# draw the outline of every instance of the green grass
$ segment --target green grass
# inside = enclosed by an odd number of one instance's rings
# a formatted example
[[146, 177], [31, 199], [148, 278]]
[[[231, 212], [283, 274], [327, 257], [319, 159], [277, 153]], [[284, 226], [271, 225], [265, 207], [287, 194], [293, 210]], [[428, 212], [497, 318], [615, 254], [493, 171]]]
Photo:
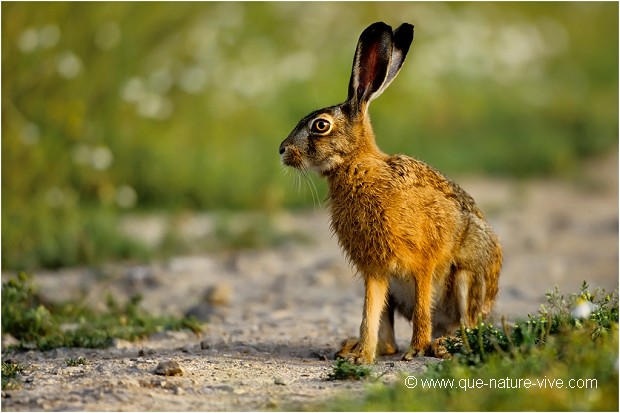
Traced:
[[[144, 259], [145, 249], [120, 235], [114, 223], [123, 212], [244, 209], [269, 211], [313, 205], [313, 196], [296, 191], [292, 176], [282, 173], [277, 147], [302, 116], [314, 109], [343, 101], [358, 33], [370, 23], [381, 19], [395, 25], [406, 19], [416, 25], [416, 36], [407, 63], [391, 87], [370, 108], [380, 147], [389, 153], [406, 153], [423, 159], [450, 175], [473, 173], [526, 177], [546, 175], [579, 176], [580, 161], [616, 149], [618, 140], [618, 4], [613, 2], [567, 3], [508, 3], [498, 7], [492, 3], [397, 3], [166, 2], [158, 3], [2, 2], [2, 269], [29, 270], [96, 263], [108, 259]], [[325, 184], [313, 176], [321, 199], [325, 197]]]
[[[396, 384], [391, 386], [377, 385], [370, 387], [366, 397], [358, 400], [340, 399], [326, 406], [320, 406], [319, 410], [358, 411], [558, 411], [574, 410], [581, 411], [618, 411], [618, 293], [607, 294], [601, 291], [589, 292], [585, 282], [582, 291], [565, 298], [556, 291], [548, 293], [548, 304], [537, 314], [510, 326], [504, 322], [503, 328], [484, 323], [470, 329], [463, 329], [448, 340], [448, 349], [454, 355], [450, 360], [430, 365], [424, 374], [417, 375], [414, 389], [406, 386], [406, 374]], [[581, 314], [576, 313], [584, 308], [588, 310]]]
[[3, 360], [1, 370], [1, 384], [2, 390], [12, 390], [20, 388], [21, 384], [16, 378], [18, 374], [25, 370], [25, 367], [19, 364], [11, 362], [4, 362]]
[[69, 367], [75, 367], [84, 365], [88, 364], [87, 360], [83, 357], [78, 357], [77, 359], [74, 358], [70, 358], [65, 360], [65, 364]]
[[343, 359], [338, 359], [335, 363], [332, 373], [329, 373], [328, 380], [356, 380], [367, 379], [372, 377], [372, 371], [369, 367], [365, 366], [359, 366], [351, 364]]
[[72, 347], [101, 348], [109, 346], [115, 338], [129, 340], [135, 340], [163, 330], [171, 330], [190, 329], [196, 332], [201, 331], [201, 325], [192, 318], [180, 318], [165, 316], [152, 316], [140, 307], [141, 297], [133, 296], [127, 303], [120, 304], [110, 295], [107, 299], [107, 310], [103, 312], [96, 312], [79, 302], [69, 302], [61, 304], [46, 303], [41, 298], [27, 276], [21, 272], [17, 278], [13, 278], [2, 285], [2, 334], [9, 333], [19, 341], [18, 348], [35, 348], [41, 350], [47, 350], [59, 347]]
[[153, 252], [139, 242], [130, 238], [119, 231], [118, 213], [107, 208], [97, 208], [85, 206], [78, 207], [48, 208], [41, 203], [27, 199], [11, 201], [9, 206], [3, 207], [2, 218], [3, 235], [2, 250], [2, 260], [9, 268], [20, 270], [30, 268], [49, 268], [53, 269], [76, 266], [85, 263], [97, 265], [112, 257], [118, 260], [131, 259], [143, 261], [152, 257]]

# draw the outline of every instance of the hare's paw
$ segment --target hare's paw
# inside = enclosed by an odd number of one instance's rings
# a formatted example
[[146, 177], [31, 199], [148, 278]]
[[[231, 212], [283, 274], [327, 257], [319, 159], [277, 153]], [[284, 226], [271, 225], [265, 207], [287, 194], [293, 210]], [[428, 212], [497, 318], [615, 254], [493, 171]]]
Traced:
[[427, 350], [414, 347], [409, 347], [407, 351], [405, 353], [402, 358], [403, 361], [410, 361], [417, 357], [425, 356], [426, 355], [426, 351]]
[[446, 338], [440, 337], [433, 342], [430, 348], [430, 355], [437, 358], [443, 359], [447, 359], [451, 358], [451, 354], [447, 351], [445, 339]]
[[406, 361], [410, 361], [417, 357], [427, 356], [432, 357], [443, 359], [447, 359], [451, 357], [451, 355], [448, 351], [445, 345], [445, 340], [443, 337], [435, 340], [429, 346], [424, 349], [419, 348], [415, 347], [410, 347], [403, 356], [402, 360]]
[[382, 341], [380, 341], [377, 346], [377, 354], [380, 355], [393, 355], [397, 353], [398, 352], [398, 348], [395, 343], [391, 343]]
[[359, 341], [356, 337], [351, 337], [344, 340], [341, 344], [341, 348], [335, 354], [335, 359], [346, 359], [352, 354], [356, 351], [359, 346]]
[[366, 364], [371, 364], [374, 360], [374, 355], [370, 354], [361, 347], [357, 338], [349, 338], [342, 342], [340, 350], [335, 354], [335, 359], [344, 359], [353, 364], [359, 365]]

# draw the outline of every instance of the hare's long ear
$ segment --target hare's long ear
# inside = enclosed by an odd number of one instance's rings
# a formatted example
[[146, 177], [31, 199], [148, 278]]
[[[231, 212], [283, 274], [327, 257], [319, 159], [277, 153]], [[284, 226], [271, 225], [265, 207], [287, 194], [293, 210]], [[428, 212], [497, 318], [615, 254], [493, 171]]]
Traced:
[[413, 39], [414, 35], [414, 26], [408, 23], [404, 23], [396, 29], [393, 34], [393, 40], [391, 60], [387, 76], [379, 91], [377, 92], [375, 97], [380, 95], [389, 85], [398, 74], [403, 64]]
[[383, 22], [378, 22], [371, 25], [363, 31], [359, 38], [355, 53], [349, 86], [347, 103], [349, 103], [355, 111], [361, 111], [369, 101], [376, 97], [386, 79], [390, 65], [392, 50], [392, 28]]

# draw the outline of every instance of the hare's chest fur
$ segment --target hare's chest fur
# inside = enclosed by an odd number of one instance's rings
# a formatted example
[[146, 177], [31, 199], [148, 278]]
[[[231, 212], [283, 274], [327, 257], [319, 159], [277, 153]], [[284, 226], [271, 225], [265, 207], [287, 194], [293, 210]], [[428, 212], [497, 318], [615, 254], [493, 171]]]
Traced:
[[330, 197], [331, 219], [331, 225], [338, 238], [340, 244], [352, 261], [359, 267], [365, 267], [376, 265], [384, 267], [393, 258], [394, 248], [392, 244], [393, 236], [390, 232], [390, 221], [387, 214], [387, 210], [382, 198], [372, 193], [352, 193], [347, 197]]
[[405, 179], [398, 174], [394, 174], [393, 167], [385, 161], [380, 167], [366, 168], [360, 165], [349, 168], [349, 173], [343, 178], [330, 180], [330, 208], [332, 229], [338, 237], [339, 243], [353, 263], [363, 272], [385, 272], [387, 268], [394, 275], [419, 269], [430, 261], [449, 261], [457, 234], [450, 233], [458, 226], [458, 209], [453, 200], [428, 185], [409, 182], [411, 174]]

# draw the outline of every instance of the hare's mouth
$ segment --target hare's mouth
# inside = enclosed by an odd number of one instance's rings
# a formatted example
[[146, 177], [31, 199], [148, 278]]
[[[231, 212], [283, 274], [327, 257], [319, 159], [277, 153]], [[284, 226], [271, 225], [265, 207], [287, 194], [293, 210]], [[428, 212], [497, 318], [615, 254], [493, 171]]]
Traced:
[[284, 151], [281, 155], [281, 160], [284, 165], [298, 169], [304, 169], [306, 163], [299, 149], [291, 146], [287, 146]]

